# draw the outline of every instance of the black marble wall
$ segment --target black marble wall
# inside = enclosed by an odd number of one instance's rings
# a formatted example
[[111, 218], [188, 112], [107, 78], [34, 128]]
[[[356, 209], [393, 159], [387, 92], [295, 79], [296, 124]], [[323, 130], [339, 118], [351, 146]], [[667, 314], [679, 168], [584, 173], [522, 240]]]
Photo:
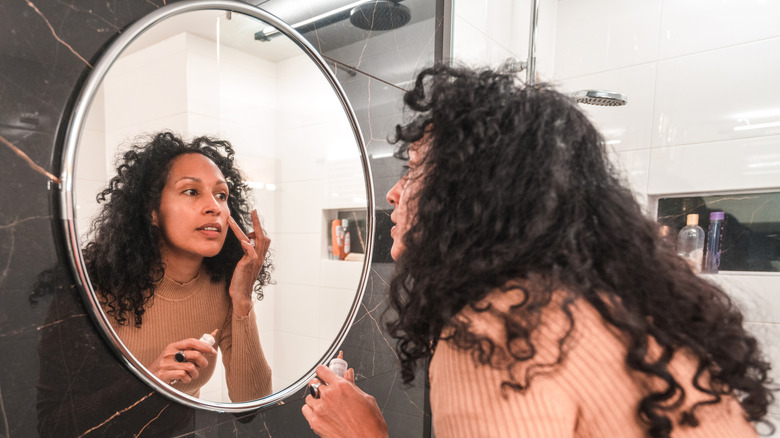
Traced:
[[[313, 436], [300, 412], [303, 401], [300, 393], [277, 405], [254, 413], [228, 414], [187, 408], [158, 395], [128, 372], [104, 341], [85, 308], [70, 271], [58, 211], [58, 186], [51, 178], [59, 175], [63, 135], [77, 91], [106, 46], [130, 23], [165, 4], [167, 0], [5, 0], [0, 7], [0, 219], [0, 437], [63, 436], [182, 436], [215, 437], [219, 436], [294, 437]], [[306, 37], [337, 65], [335, 69], [357, 113], [369, 149], [376, 190], [378, 216], [386, 215], [390, 207], [383, 197], [400, 173], [400, 163], [387, 156], [392, 148], [385, 140], [400, 117], [402, 89], [417, 70], [435, 61], [446, 32], [440, 21], [443, 0], [407, 0], [403, 2], [424, 15], [394, 32], [393, 44], [379, 33], [350, 28], [348, 22], [331, 24], [329, 41], [319, 38], [317, 32], [306, 32]], [[380, 319], [392, 266], [383, 254], [389, 250], [386, 221], [379, 217], [377, 231], [378, 249], [361, 310], [342, 348], [358, 374], [360, 386], [375, 396], [389, 424], [391, 436], [430, 436], [429, 417], [421, 378], [416, 387], [404, 388], [400, 383], [392, 340], [385, 337]], [[292, 0], [270, 0], [259, 5], [270, 10]]]

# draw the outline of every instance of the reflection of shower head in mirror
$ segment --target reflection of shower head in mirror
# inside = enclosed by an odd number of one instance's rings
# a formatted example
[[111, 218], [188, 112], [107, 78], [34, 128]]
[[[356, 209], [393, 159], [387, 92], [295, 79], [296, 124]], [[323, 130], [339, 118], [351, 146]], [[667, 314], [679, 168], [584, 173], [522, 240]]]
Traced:
[[573, 98], [579, 103], [601, 106], [621, 106], [627, 104], [627, 96], [616, 92], [601, 90], [581, 90], [571, 94], [572, 99]]
[[411, 17], [410, 8], [400, 4], [398, 0], [380, 0], [375, 2], [367, 2], [353, 8], [350, 13], [350, 21], [355, 27], [366, 30], [384, 31], [396, 29], [402, 27], [410, 21]]
[[[372, 31], [384, 31], [397, 29], [409, 23], [411, 19], [411, 9], [399, 3], [403, 0], [365, 0], [355, 2], [293, 24], [293, 28], [304, 34], [308, 32], [323, 28], [332, 24], [340, 22], [349, 18], [352, 25], [360, 29]], [[254, 34], [254, 39], [260, 41], [268, 41], [282, 34], [272, 26], [262, 30], [258, 31]]]

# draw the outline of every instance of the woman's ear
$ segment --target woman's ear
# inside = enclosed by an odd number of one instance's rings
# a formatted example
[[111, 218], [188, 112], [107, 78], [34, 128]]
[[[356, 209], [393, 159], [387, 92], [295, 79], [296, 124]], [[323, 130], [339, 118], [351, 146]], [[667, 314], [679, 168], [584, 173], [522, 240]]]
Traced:
[[151, 213], [152, 223], [153, 226], [158, 227], [158, 222], [157, 213], [156, 211], [152, 211]]

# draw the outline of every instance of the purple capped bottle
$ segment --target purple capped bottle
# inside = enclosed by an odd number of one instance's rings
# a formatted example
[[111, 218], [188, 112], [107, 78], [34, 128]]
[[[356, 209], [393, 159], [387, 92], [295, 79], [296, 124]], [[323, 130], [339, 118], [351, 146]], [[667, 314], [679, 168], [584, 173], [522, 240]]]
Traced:
[[710, 222], [708, 230], [705, 257], [702, 271], [706, 273], [718, 273], [720, 262], [723, 228], [725, 216], [725, 212], [710, 212]]

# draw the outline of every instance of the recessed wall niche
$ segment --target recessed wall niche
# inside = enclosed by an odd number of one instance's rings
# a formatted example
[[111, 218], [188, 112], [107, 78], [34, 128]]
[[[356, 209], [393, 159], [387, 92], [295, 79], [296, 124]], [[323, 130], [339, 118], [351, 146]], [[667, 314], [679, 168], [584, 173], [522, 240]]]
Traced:
[[[719, 271], [735, 271], [780, 272], [780, 191], [773, 192], [749, 193], [712, 194], [694, 196], [662, 197], [658, 199], [657, 220], [662, 227], [666, 226], [669, 237], [676, 240], [679, 232], [686, 224], [686, 217], [690, 214], [698, 214], [698, 224], [706, 234], [710, 226], [710, 214], [714, 212], [724, 212], [724, 217]], [[709, 246], [705, 241], [705, 250]]]

